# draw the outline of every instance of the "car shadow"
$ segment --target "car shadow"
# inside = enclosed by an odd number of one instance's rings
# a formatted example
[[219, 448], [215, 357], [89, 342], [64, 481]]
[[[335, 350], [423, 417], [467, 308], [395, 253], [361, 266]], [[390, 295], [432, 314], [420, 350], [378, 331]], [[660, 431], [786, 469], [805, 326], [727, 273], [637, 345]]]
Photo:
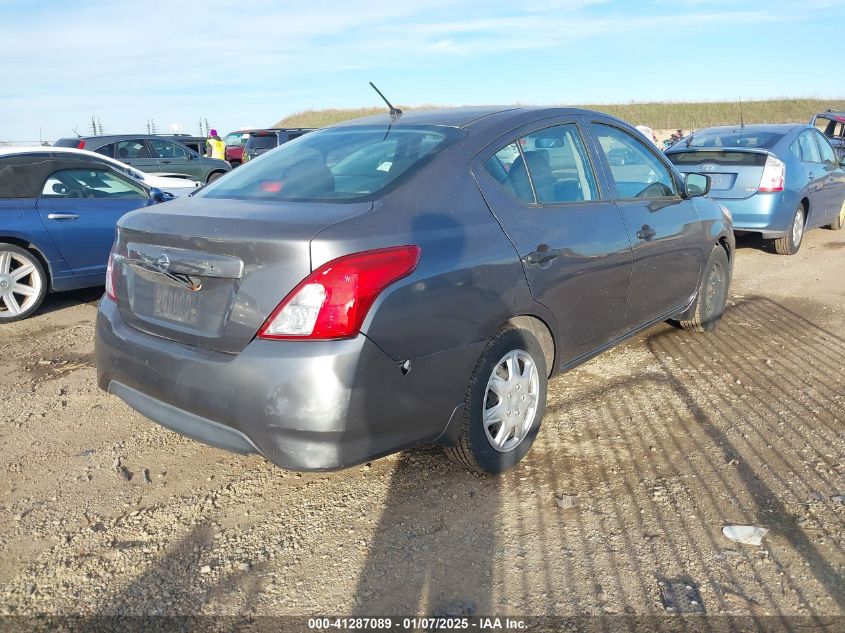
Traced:
[[[757, 296], [733, 304], [717, 332], [706, 336], [661, 325], [598, 360], [552, 379], [545, 423], [525, 462], [500, 477], [479, 476], [449, 464], [429, 449], [402, 454], [390, 478], [389, 489], [356, 590], [357, 614], [534, 614], [611, 618], [608, 631], [633, 624], [631, 614], [669, 617], [661, 605], [660, 581], [687, 578], [699, 587], [709, 614], [730, 614], [751, 621], [763, 616], [777, 630], [791, 630], [791, 626], [830, 626], [829, 617], [845, 609], [845, 556], [840, 519], [829, 496], [842, 493], [833, 444], [842, 440], [845, 340], [801, 315], [812, 306], [786, 305]], [[721, 533], [723, 525], [763, 526], [771, 530], [760, 548], [736, 545]], [[577, 496], [576, 508], [557, 508], [555, 494]]]
[[85, 305], [83, 304], [95, 305], [103, 295], [103, 285], [89, 288], [59, 292], [48, 293], [43, 303], [35, 313], [34, 316], [47, 314], [77, 305]]

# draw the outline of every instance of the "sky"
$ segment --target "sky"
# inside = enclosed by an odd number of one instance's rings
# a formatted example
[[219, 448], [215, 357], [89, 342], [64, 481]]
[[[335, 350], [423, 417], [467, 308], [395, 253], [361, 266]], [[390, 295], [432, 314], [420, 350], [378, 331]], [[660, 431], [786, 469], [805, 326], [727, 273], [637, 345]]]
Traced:
[[841, 65], [845, 15], [841, 0], [651, 0], [629, 1], [587, 0], [398, 0], [394, 2], [356, 2], [352, 0], [73, 0], [0, 0], [0, 78], [0, 140], [28, 142], [88, 133], [93, 116], [107, 133], [144, 133], [151, 118], [160, 133], [180, 125], [183, 132], [197, 134], [201, 117], [222, 134], [244, 126], [269, 126], [288, 114], [308, 109], [380, 106], [381, 102], [367, 83], [372, 80], [394, 104], [414, 105], [535, 104], [591, 104], [660, 101], [745, 100], [785, 97], [842, 98]]

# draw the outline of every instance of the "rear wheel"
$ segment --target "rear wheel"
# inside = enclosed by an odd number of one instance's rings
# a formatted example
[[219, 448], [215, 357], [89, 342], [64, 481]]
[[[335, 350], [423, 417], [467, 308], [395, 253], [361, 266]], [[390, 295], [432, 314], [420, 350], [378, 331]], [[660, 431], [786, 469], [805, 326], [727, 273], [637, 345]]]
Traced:
[[500, 473], [513, 467], [527, 454], [539, 429], [544, 411], [547, 391], [547, 372], [544, 354], [536, 338], [528, 330], [510, 327], [502, 330], [490, 341], [479, 359], [467, 390], [463, 418], [457, 445], [445, 449], [450, 458], [463, 466], [481, 473]]
[[25, 249], [12, 244], [0, 243], [0, 323], [15, 321], [27, 318], [35, 312], [42, 303], [47, 291], [47, 279], [42, 265], [34, 255]]
[[712, 251], [707, 263], [691, 316], [687, 319], [681, 319], [677, 322], [685, 329], [700, 332], [706, 332], [713, 331], [722, 317], [726, 306], [729, 287], [729, 262], [725, 250], [720, 246], [715, 246]]
[[843, 203], [842, 207], [839, 213], [832, 223], [829, 225], [830, 229], [835, 230], [841, 230], [845, 224], [845, 203]]
[[210, 183], [221, 177], [224, 173], [225, 172], [212, 172], [214, 173], [210, 174], [207, 180], [207, 183]]
[[792, 255], [798, 252], [802, 243], [805, 227], [805, 210], [803, 205], [799, 204], [794, 214], [790, 231], [783, 237], [774, 240], [774, 245], [777, 253], [784, 255]]

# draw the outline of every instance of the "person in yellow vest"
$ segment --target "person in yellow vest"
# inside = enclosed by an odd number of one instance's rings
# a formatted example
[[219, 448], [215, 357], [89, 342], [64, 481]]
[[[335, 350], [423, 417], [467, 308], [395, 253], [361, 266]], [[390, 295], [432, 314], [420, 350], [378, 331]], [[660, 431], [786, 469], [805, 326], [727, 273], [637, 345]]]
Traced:
[[207, 155], [212, 158], [223, 160], [225, 159], [225, 143], [219, 136], [216, 129], [211, 129], [209, 132], [209, 137], [207, 140]]

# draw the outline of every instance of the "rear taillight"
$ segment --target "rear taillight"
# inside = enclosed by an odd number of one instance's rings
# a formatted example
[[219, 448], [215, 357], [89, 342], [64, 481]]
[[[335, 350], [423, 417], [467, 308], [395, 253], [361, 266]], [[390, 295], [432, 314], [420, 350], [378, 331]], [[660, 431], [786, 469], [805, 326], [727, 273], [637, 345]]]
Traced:
[[260, 330], [258, 336], [267, 339], [332, 339], [352, 337], [358, 334], [369, 309], [380, 293], [391, 284], [408, 275], [416, 268], [420, 255], [420, 247], [407, 245], [351, 254], [331, 261], [321, 266], [300, 283], [279, 305], [270, 316]]
[[784, 190], [785, 176], [785, 164], [779, 159], [772, 155], [768, 155], [761, 178], [758, 191], [763, 192], [779, 192]]
[[80, 139], [77, 144], [77, 149], [84, 149], [86, 145], [86, 143], [84, 139]]
[[106, 274], [105, 287], [105, 293], [107, 297], [113, 301], [117, 301], [115, 290], [115, 283], [114, 285], [116, 270], [115, 272], [114, 259], [114, 246], [109, 255]]

